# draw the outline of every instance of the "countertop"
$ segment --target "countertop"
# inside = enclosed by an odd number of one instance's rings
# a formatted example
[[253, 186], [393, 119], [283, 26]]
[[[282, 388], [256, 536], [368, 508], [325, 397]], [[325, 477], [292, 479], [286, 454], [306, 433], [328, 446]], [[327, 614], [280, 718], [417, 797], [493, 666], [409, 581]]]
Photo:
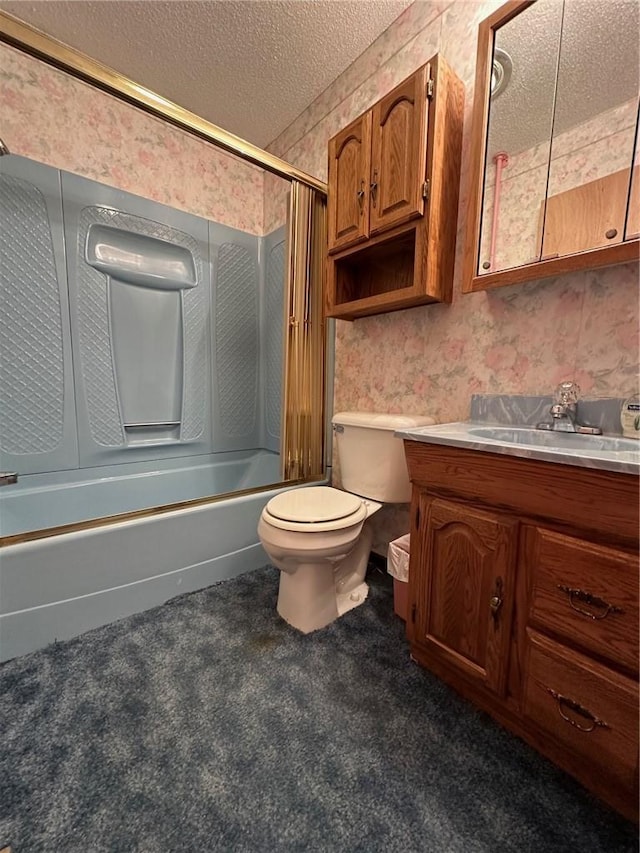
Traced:
[[[537, 430], [533, 428], [470, 421], [402, 429], [395, 432], [396, 437], [408, 440], [527, 458], [539, 459], [547, 462], [640, 475], [640, 442], [615, 436], [591, 436], [564, 432]], [[607, 442], [617, 445], [620, 449], [602, 449]]]

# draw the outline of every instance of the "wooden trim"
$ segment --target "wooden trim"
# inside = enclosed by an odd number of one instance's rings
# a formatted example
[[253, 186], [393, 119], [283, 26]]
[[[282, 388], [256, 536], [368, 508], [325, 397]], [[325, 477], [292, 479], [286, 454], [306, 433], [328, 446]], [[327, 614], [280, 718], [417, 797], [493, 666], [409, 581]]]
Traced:
[[441, 56], [437, 55], [430, 63], [434, 84], [434, 96], [429, 105], [427, 149], [428, 155], [426, 177], [430, 185], [430, 195], [425, 213], [426, 226], [425, 273], [429, 293], [440, 302], [448, 303], [452, 300], [459, 199], [465, 90], [464, 86]]
[[[636, 475], [568, 465], [540, 460], [415, 441], [405, 440], [405, 450], [412, 481], [432, 494], [460, 498], [476, 505], [518, 514], [561, 531], [581, 531], [591, 538], [628, 547], [637, 546], [640, 517], [640, 508], [638, 502], [639, 480]], [[521, 486], [516, 490], [512, 489], [515, 481]], [[572, 499], [566, 500], [568, 488]]]
[[463, 258], [462, 293], [471, 293], [572, 272], [579, 270], [609, 266], [636, 261], [640, 258], [640, 239], [633, 239], [614, 246], [608, 246], [562, 257], [527, 264], [483, 275], [478, 275], [477, 268], [479, 253], [488, 123], [488, 102], [491, 74], [491, 62], [494, 30], [504, 25], [531, 5], [536, 0], [510, 0], [479, 24], [476, 70], [471, 132], [468, 147], [471, 159], [468, 171], [468, 191]]
[[487, 290], [531, 280], [537, 280], [585, 269], [592, 269], [632, 262], [640, 260], [640, 239], [636, 239], [579, 253], [545, 260], [479, 276], [473, 276], [470, 280], [465, 278], [463, 292], [467, 293]]

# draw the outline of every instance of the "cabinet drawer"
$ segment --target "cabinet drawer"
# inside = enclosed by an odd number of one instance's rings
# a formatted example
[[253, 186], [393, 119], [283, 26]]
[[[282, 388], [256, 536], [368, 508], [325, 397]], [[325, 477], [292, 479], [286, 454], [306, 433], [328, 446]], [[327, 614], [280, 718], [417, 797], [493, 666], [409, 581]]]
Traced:
[[633, 792], [636, 786], [638, 738], [638, 684], [594, 661], [529, 630], [526, 644], [528, 649], [524, 692], [523, 714], [547, 732], [558, 744], [571, 752], [585, 766], [611, 780], [612, 784], [626, 792]]
[[561, 637], [634, 672], [638, 672], [638, 556], [539, 528], [529, 528], [527, 532], [526, 559], [530, 566], [531, 584], [529, 620], [534, 626], [551, 631]]

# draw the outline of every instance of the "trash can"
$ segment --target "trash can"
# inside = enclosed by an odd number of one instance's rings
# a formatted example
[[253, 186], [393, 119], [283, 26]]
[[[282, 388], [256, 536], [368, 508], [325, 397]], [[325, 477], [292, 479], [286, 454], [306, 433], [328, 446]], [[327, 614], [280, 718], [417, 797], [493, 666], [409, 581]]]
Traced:
[[387, 565], [388, 572], [393, 577], [394, 599], [394, 612], [401, 618], [406, 621], [408, 605], [408, 586], [410, 542], [410, 534], [406, 534], [389, 543]]

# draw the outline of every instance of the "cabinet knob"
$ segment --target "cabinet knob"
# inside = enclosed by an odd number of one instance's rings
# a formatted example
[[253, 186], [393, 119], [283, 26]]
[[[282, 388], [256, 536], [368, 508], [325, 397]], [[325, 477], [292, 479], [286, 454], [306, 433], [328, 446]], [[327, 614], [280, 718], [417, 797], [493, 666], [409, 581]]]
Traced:
[[608, 229], [605, 233], [605, 237], [608, 239], [612, 239], [616, 237], [618, 232], [616, 228], [610, 228], [612, 229]]
[[497, 577], [495, 581], [493, 594], [489, 601], [490, 612], [495, 624], [497, 625], [501, 608], [503, 604], [503, 582], [501, 577]]

